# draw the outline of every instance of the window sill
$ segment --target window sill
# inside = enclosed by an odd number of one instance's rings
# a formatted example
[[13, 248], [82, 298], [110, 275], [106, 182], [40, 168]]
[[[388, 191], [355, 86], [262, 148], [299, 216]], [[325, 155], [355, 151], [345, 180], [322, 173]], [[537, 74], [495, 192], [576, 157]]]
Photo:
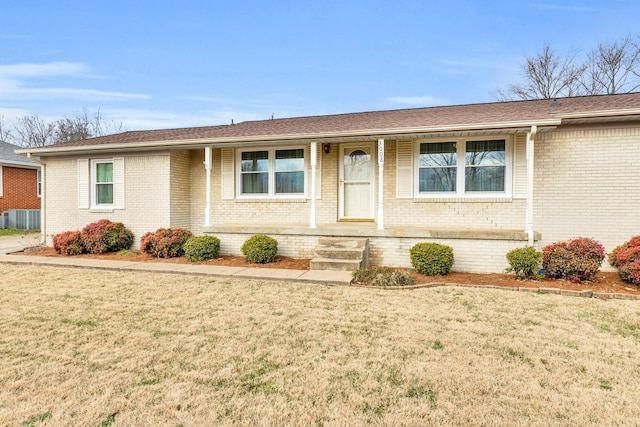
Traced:
[[90, 213], [112, 213], [114, 212], [114, 208], [112, 207], [91, 207], [89, 210]]
[[233, 201], [240, 203], [307, 203], [307, 196], [295, 197], [268, 197], [238, 197]]
[[513, 196], [487, 196], [465, 197], [459, 197], [414, 197], [413, 200], [416, 203], [509, 203], [513, 201]]

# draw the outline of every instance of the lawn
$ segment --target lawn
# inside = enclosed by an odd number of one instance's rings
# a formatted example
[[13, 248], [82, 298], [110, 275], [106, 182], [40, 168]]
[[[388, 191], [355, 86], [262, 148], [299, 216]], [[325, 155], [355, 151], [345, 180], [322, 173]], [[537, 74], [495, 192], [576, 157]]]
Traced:
[[12, 229], [0, 229], [0, 237], [10, 236], [17, 235], [23, 235], [39, 233], [39, 230], [32, 230]]
[[450, 287], [395, 291], [302, 284], [31, 266], [0, 265], [0, 425], [113, 426], [292, 425], [324, 426], [395, 425], [636, 425], [640, 415], [640, 301], [602, 300], [500, 290]]

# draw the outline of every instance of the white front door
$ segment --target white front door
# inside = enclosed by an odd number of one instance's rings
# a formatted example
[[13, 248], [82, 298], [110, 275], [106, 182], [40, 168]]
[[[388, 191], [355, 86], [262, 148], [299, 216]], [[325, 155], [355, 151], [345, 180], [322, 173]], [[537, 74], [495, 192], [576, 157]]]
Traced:
[[340, 169], [339, 177], [340, 181], [339, 192], [339, 197], [340, 219], [367, 220], [372, 220], [374, 217], [374, 194], [373, 163], [373, 144], [344, 144], [340, 146]]

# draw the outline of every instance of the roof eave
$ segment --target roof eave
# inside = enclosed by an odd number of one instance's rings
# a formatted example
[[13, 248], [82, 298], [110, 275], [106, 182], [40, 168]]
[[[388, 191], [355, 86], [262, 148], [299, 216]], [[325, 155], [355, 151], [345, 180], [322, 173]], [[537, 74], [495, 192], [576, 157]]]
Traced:
[[534, 125], [540, 127], [561, 125], [561, 119], [557, 118], [526, 121], [464, 124], [441, 126], [370, 129], [363, 130], [338, 132], [303, 133], [210, 138], [202, 138], [171, 140], [162, 140], [109, 144], [81, 145], [62, 147], [42, 147], [17, 150], [18, 154], [28, 154], [44, 156], [113, 151], [141, 151], [157, 149], [184, 148], [199, 146], [223, 146], [272, 142], [311, 141], [325, 142], [333, 139], [366, 137], [377, 138], [403, 136], [409, 134], [423, 134], [453, 132], [486, 131], [493, 130], [497, 132], [504, 130], [510, 130], [520, 128], [529, 128]]

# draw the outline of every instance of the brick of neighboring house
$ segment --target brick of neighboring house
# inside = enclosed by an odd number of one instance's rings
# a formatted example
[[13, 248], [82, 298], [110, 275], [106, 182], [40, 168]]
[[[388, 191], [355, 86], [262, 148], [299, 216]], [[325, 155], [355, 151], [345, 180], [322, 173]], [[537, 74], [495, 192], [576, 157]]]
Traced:
[[12, 209], [40, 209], [41, 203], [41, 199], [37, 194], [37, 170], [31, 169], [2, 166], [2, 194], [0, 197], [0, 212]]

